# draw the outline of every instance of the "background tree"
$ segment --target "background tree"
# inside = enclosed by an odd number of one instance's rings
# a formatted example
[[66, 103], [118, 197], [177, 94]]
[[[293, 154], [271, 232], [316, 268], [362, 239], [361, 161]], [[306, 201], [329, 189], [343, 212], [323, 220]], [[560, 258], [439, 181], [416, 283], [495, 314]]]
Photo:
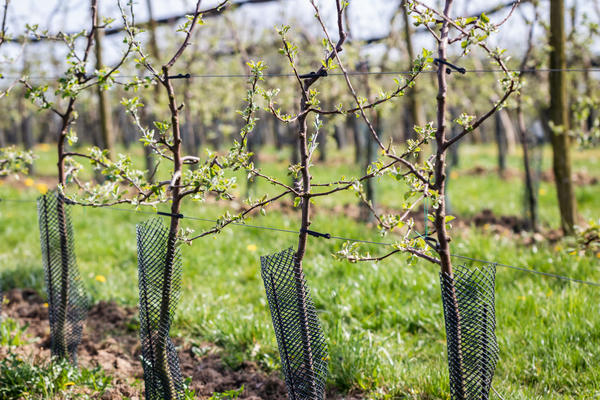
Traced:
[[571, 139], [569, 133], [569, 114], [567, 90], [565, 43], [565, 13], [564, 0], [550, 0], [550, 34], [549, 43], [551, 47], [550, 56], [550, 105], [551, 139], [553, 150], [553, 168], [561, 218], [561, 226], [565, 234], [569, 235], [573, 234], [576, 221], [576, 205], [572, 180], [570, 147]]

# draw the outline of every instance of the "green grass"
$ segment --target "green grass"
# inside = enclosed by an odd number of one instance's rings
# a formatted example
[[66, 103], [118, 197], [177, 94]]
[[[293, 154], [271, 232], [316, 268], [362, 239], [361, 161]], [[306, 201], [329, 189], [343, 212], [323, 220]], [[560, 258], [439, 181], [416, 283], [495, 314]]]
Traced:
[[0, 361], [0, 399], [52, 399], [56, 398], [65, 399], [86, 399], [97, 398], [102, 395], [111, 383], [112, 378], [105, 375], [100, 368], [91, 369], [74, 367], [66, 361], [49, 360], [41, 364], [34, 363], [30, 360], [17, 355], [11, 350], [16, 347], [25, 345], [29, 342], [25, 334], [26, 326], [20, 326], [18, 322], [9, 318], [0, 320], [0, 345], [8, 348], [8, 355]]
[[[404, 257], [394, 257], [380, 263], [352, 264], [331, 259], [341, 243], [311, 237], [305, 263], [307, 277], [328, 341], [330, 352], [330, 383], [342, 390], [360, 390], [369, 398], [449, 399], [443, 320], [437, 267], [421, 262], [409, 267]], [[497, 277], [497, 333], [501, 352], [494, 385], [507, 399], [588, 399], [600, 397], [600, 314], [598, 310], [600, 289], [544, 278], [499, 267]], [[183, 299], [177, 313], [174, 333], [200, 343], [206, 340], [220, 345], [226, 361], [234, 368], [243, 360], [256, 360], [266, 369], [279, 368], [279, 358], [260, 274], [259, 257], [296, 245], [296, 235], [233, 227], [212, 238], [205, 238], [184, 249]], [[73, 208], [77, 255], [82, 275], [95, 300], [113, 299], [126, 304], [137, 304], [135, 224], [149, 216], [115, 211]], [[456, 253], [600, 282], [600, 261], [595, 255], [569, 256], [566, 243], [523, 246], [512, 237], [493, 234], [483, 230], [455, 230], [451, 249]], [[0, 203], [0, 255], [2, 286], [43, 288], [35, 204]], [[522, 214], [522, 183], [518, 180], [503, 181], [494, 174], [480, 178], [461, 173], [475, 165], [494, 166], [493, 147], [463, 147], [463, 163], [450, 187], [450, 198], [455, 214], [469, 216], [487, 207], [499, 214]], [[377, 232], [340, 214], [333, 217], [325, 206], [356, 201], [350, 193], [318, 203], [312, 228], [347, 237], [380, 239]], [[600, 185], [576, 188], [580, 215], [587, 219], [598, 218], [600, 207]], [[330, 165], [315, 165], [315, 181], [322, 181], [336, 174], [356, 175], [359, 169], [343, 164], [345, 154], [335, 154]], [[543, 183], [540, 212], [544, 225], [557, 227], [557, 209], [553, 186]], [[253, 223], [297, 230], [298, 216], [271, 212]], [[378, 186], [381, 202], [391, 206], [400, 204], [403, 192], [396, 184], [383, 180]], [[574, 162], [577, 168], [598, 171], [599, 150], [576, 152]], [[212, 205], [189, 203], [184, 206], [184, 214], [212, 218], [224, 210]], [[35, 189], [22, 192], [0, 185], [0, 197], [33, 198]], [[283, 176], [284, 160], [262, 165], [267, 172]], [[52, 156], [43, 153], [38, 170], [52, 174]], [[201, 230], [205, 223], [184, 220], [184, 225]], [[519, 167], [518, 154], [508, 158], [510, 167]], [[271, 187], [258, 184], [257, 193]], [[106, 283], [95, 279], [99, 275], [106, 277]], [[374, 253], [383, 251], [372, 246], [369, 250]]]

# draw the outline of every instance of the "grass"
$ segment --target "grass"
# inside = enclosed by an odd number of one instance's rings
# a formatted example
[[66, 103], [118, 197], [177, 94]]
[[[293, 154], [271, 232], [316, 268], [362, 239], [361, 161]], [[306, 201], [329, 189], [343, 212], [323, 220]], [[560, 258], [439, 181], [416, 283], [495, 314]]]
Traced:
[[10, 318], [4, 318], [0, 323], [0, 345], [8, 348], [8, 355], [0, 361], [0, 399], [52, 399], [56, 398], [65, 399], [84, 399], [99, 398], [111, 384], [111, 377], [105, 375], [101, 369], [74, 368], [69, 362], [52, 360], [42, 364], [34, 363], [14, 353], [10, 349], [28, 344], [29, 340], [25, 334], [26, 326], [20, 326], [18, 322]]
[[[307, 278], [328, 340], [330, 352], [330, 384], [344, 391], [362, 391], [367, 398], [449, 399], [445, 345], [438, 272], [435, 266], [422, 262], [409, 267], [404, 257], [393, 257], [381, 263], [352, 264], [331, 259], [341, 243], [311, 238], [305, 265]], [[509, 399], [587, 399], [600, 397], [600, 321], [598, 288], [543, 278], [499, 267], [497, 278], [497, 332], [501, 353], [493, 386]], [[184, 249], [183, 297], [177, 313], [174, 333], [196, 342], [208, 341], [218, 344], [231, 368], [248, 359], [257, 361], [265, 369], [279, 368], [279, 358], [260, 276], [259, 256], [273, 253], [296, 244], [296, 235], [233, 227], [212, 238], [203, 239]], [[73, 208], [77, 255], [83, 278], [94, 299], [113, 299], [126, 304], [137, 304], [135, 225], [149, 216], [115, 211]], [[454, 253], [600, 282], [600, 262], [595, 254], [569, 255], [568, 243], [521, 245], [515, 238], [476, 228], [453, 232], [452, 249]], [[4, 287], [43, 287], [35, 204], [0, 203], [0, 278]], [[503, 181], [495, 173], [487, 176], [467, 176], [464, 171], [476, 165], [494, 166], [493, 147], [462, 147], [462, 162], [450, 187], [450, 198], [455, 214], [468, 217], [487, 207], [499, 214], [522, 214], [522, 185], [519, 180]], [[344, 194], [317, 204], [312, 229], [350, 237], [380, 240], [378, 233], [343, 215], [331, 216], [328, 205], [354, 202], [352, 195]], [[580, 214], [586, 219], [598, 218], [600, 207], [600, 185], [576, 188]], [[552, 184], [541, 183], [540, 212], [543, 225], [557, 227], [557, 207]], [[315, 166], [315, 182], [337, 174], [355, 175], [357, 168], [344, 165], [344, 154], [335, 154], [328, 166]], [[253, 223], [297, 230], [297, 216], [271, 212]], [[598, 171], [599, 150], [575, 152], [574, 161], [577, 170]], [[398, 185], [384, 180], [378, 186], [381, 203], [397, 206], [403, 197]], [[186, 204], [184, 214], [212, 218], [224, 210], [210, 204]], [[0, 197], [31, 198], [36, 195], [35, 187], [22, 192], [0, 185]], [[52, 174], [50, 152], [41, 154], [39, 170]], [[280, 174], [285, 162], [275, 160], [262, 166], [270, 173]], [[507, 161], [512, 168], [519, 168], [519, 155], [512, 155]], [[185, 220], [186, 225], [199, 230], [207, 224]], [[256, 191], [271, 189], [266, 185], [258, 184]], [[383, 251], [371, 246], [371, 253]]]

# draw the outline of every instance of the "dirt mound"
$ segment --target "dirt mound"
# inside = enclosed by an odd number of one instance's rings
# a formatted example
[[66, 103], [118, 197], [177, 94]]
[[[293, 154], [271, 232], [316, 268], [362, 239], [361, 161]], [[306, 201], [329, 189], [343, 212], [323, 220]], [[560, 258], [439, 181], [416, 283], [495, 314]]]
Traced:
[[473, 217], [471, 221], [474, 225], [478, 227], [482, 227], [486, 225], [498, 225], [507, 228], [511, 230], [515, 233], [519, 233], [528, 229], [529, 224], [527, 220], [516, 216], [496, 216], [492, 210], [488, 209], [484, 209], [478, 214]]
[[[600, 177], [594, 176], [583, 170], [578, 171], [573, 171], [572, 178], [574, 185], [579, 186], [590, 186], [600, 184]], [[491, 174], [498, 174], [498, 167], [486, 167], [479, 165], [463, 171], [458, 171], [459, 174], [470, 176], [483, 176]], [[502, 174], [502, 178], [507, 180], [514, 179], [524, 179], [524, 173], [520, 170], [512, 168], [506, 168]], [[547, 182], [555, 182], [554, 174], [552, 170], [546, 170], [541, 173], [541, 180]]]
[[[122, 307], [113, 302], [101, 302], [96, 304], [90, 309], [78, 355], [79, 364], [86, 367], [101, 367], [114, 378], [112, 385], [101, 399], [142, 398], [143, 386], [139, 383], [143, 376], [142, 366], [139, 360], [140, 348], [137, 332], [137, 309], [133, 307]], [[233, 371], [224, 364], [215, 347], [207, 344], [202, 349], [209, 349], [199, 357], [190, 344], [175, 340], [178, 347], [183, 376], [192, 378], [191, 388], [195, 390], [199, 399], [207, 399], [215, 392], [221, 392], [238, 389], [243, 385], [245, 389], [239, 399], [264, 399], [275, 400], [287, 398], [285, 385], [277, 373], [266, 374], [253, 362], [243, 362], [239, 369]], [[19, 355], [31, 358], [35, 362], [44, 362], [50, 358], [49, 346], [50, 342], [47, 305], [36, 291], [25, 289], [13, 289], [4, 294], [8, 302], [3, 309], [3, 314], [18, 321], [22, 326], [27, 325], [27, 335], [38, 339], [31, 343], [14, 349]], [[6, 350], [0, 349], [0, 358], [6, 357]]]

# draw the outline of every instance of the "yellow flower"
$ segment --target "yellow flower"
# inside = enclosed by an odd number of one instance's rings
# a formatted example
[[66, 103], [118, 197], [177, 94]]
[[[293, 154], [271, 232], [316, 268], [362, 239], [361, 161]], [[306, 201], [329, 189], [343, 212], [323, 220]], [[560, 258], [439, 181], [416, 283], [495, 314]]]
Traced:
[[75, 383], [71, 381], [66, 383], [65, 382], [65, 386], [71, 386], [75, 385]]
[[600, 259], [600, 253], [599, 251], [596, 255], [596, 257]]
[[95, 280], [99, 282], [104, 283], [106, 282], [106, 277], [102, 275], [96, 275]]
[[519, 301], [525, 301], [526, 299], [526, 297], [524, 296], [518, 296], [517, 299]]
[[254, 244], [250, 244], [247, 246], [247, 250], [251, 252], [253, 252], [257, 251], [257, 246]]
[[43, 152], [47, 152], [48, 151], [52, 148], [51, 147], [49, 144], [45, 143], [42, 143], [38, 145], [38, 149]]
[[46, 184], [42, 183], [39, 183], [35, 185], [38, 191], [42, 194], [46, 194], [48, 191], [48, 186]]
[[44, 303], [43, 306], [44, 308], [48, 308], [49, 304], [48, 306], [48, 303]]
[[562, 250], [562, 246], [558, 245], [557, 244], [554, 248], [555, 251], [557, 252]]
[[542, 188], [539, 189], [539, 194], [540, 196], [544, 196], [547, 192], [546, 189]]
[[26, 178], [24, 182], [25, 186], [30, 187], [34, 185], [34, 180], [30, 178]]

